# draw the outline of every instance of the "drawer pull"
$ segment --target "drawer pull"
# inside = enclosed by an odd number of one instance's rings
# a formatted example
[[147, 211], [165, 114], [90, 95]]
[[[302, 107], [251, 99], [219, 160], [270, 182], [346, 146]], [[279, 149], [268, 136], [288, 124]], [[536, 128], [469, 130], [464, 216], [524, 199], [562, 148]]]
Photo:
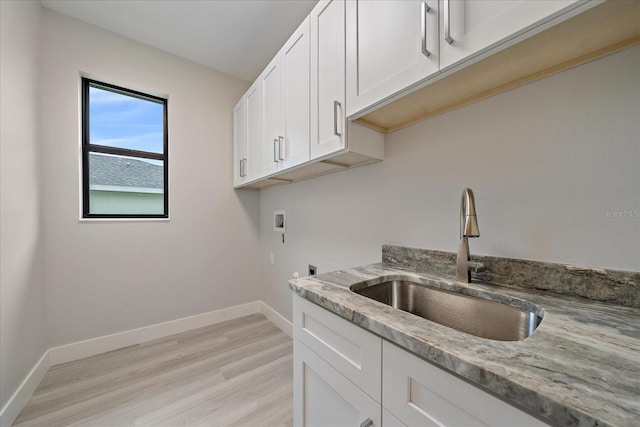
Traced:
[[367, 418], [367, 419], [363, 421], [360, 425], [360, 427], [369, 427], [373, 426], [374, 423], [373, 422], [371, 419], [372, 418]]

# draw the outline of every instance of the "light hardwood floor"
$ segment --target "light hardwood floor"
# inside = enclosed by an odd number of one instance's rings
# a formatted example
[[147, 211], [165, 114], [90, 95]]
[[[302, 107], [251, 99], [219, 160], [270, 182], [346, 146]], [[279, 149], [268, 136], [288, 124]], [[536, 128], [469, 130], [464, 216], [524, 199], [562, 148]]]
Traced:
[[261, 314], [255, 314], [72, 362], [51, 367], [28, 403], [14, 423], [16, 427], [39, 426], [258, 426], [292, 426], [292, 340]]

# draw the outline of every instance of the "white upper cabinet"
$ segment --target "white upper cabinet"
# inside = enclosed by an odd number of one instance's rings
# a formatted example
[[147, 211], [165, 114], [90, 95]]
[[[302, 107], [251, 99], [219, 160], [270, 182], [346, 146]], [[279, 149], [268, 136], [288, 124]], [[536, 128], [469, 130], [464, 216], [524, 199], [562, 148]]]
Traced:
[[246, 97], [244, 96], [233, 108], [233, 137], [234, 141], [233, 160], [233, 182], [235, 188], [246, 181], [247, 146], [247, 132], [246, 109]]
[[347, 116], [353, 115], [439, 71], [439, 35], [438, 0], [357, 0], [347, 2]]
[[[605, 0], [319, 0], [309, 15], [266, 68], [254, 84], [252, 97], [245, 93], [245, 109], [238, 105], [234, 108], [234, 187], [258, 188], [290, 182], [379, 161], [384, 158], [384, 137], [379, 131], [392, 131], [432, 115], [471, 101], [508, 85], [526, 81], [536, 73], [550, 71], [574, 50], [581, 51], [582, 40], [573, 37], [571, 18], [599, 4]], [[548, 37], [544, 47], [532, 47], [532, 43], [521, 43], [519, 47], [527, 52], [536, 51], [541, 60], [532, 65], [520, 65], [523, 52], [507, 48], [546, 30], [572, 40], [562, 49], [550, 49], [554, 41]], [[479, 61], [504, 49], [500, 54], [512, 52], [505, 60]], [[579, 25], [587, 31], [588, 18]], [[544, 68], [532, 70], [538, 62]], [[627, 30], [622, 31], [615, 37], [623, 37]], [[362, 125], [371, 126], [364, 131]]]
[[249, 89], [245, 95], [246, 101], [246, 116], [247, 126], [246, 130], [247, 146], [247, 159], [245, 162], [245, 179], [248, 181], [255, 179], [260, 175], [260, 164], [259, 160], [261, 155], [262, 131], [262, 105], [260, 81], [256, 81]]
[[281, 53], [283, 112], [284, 139], [282, 166], [286, 168], [298, 165], [309, 160], [310, 156], [310, 37], [309, 18], [307, 18], [290, 38], [284, 46]]
[[[357, 124], [347, 123], [345, 116], [345, 65], [346, 61], [345, 28], [345, 0], [322, 0], [289, 39], [253, 84], [256, 89], [253, 105], [259, 105], [259, 111], [252, 115], [259, 116], [259, 131], [252, 127], [249, 108], [246, 112], [248, 125], [245, 145], [242, 132], [234, 130], [234, 162], [247, 159], [235, 166], [234, 187], [260, 188], [299, 180], [379, 161], [384, 158], [384, 138], [382, 134]], [[256, 148], [251, 148], [252, 135], [259, 135]], [[244, 178], [239, 176], [246, 166], [249, 175]], [[353, 136], [347, 146], [347, 132]], [[233, 110], [239, 121], [241, 112]]]
[[285, 168], [291, 167], [309, 160], [309, 140], [310, 136], [309, 123], [310, 62], [309, 43], [309, 22], [308, 17], [296, 31], [262, 73], [259, 79], [262, 83], [263, 118], [262, 175], [269, 175]]
[[439, 0], [441, 37], [440, 42], [440, 68], [443, 69], [473, 56], [496, 45], [534, 28], [539, 24], [584, 2], [584, 0], [467, 0]]
[[260, 173], [260, 158], [262, 135], [262, 106], [260, 88], [260, 81], [256, 81], [243, 96], [233, 109], [233, 129], [234, 147], [233, 151], [234, 163], [233, 171], [234, 175], [233, 179], [234, 187], [238, 187], [258, 177]]
[[383, 101], [426, 81], [453, 65], [459, 64], [497, 46], [505, 47], [510, 40], [515, 40], [520, 35], [581, 4], [584, 0], [406, 0], [354, 0], [347, 3], [347, 116], [357, 115], [365, 110], [370, 110]]
[[311, 40], [311, 80], [312, 84], [311, 97], [311, 158], [316, 159], [345, 148], [345, 48], [345, 0], [320, 0], [310, 14]]
[[259, 78], [261, 81], [262, 95], [263, 136], [261, 145], [262, 153], [261, 175], [268, 175], [275, 172], [279, 169], [281, 159], [284, 159], [284, 154], [282, 146], [284, 138], [282, 111], [281, 74], [280, 57], [276, 56], [263, 72]]

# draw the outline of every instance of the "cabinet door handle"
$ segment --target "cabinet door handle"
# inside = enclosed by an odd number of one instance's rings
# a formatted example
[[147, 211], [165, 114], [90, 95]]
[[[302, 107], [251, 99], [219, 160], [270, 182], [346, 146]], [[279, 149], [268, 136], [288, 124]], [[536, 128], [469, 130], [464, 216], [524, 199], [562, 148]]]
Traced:
[[273, 156], [274, 162], [278, 163], [278, 150], [279, 152], [278, 145], [278, 139], [276, 138], [274, 138], [274, 147]]
[[240, 177], [245, 177], [246, 175], [246, 158], [240, 160]]
[[334, 133], [337, 137], [342, 135], [342, 133], [338, 131], [338, 108], [342, 108], [340, 102], [336, 100], [335, 102], [334, 100]]
[[445, 40], [448, 44], [452, 44], [454, 40], [451, 36], [450, 19], [450, 0], [444, 0], [444, 36]]
[[370, 418], [365, 419], [360, 425], [360, 427], [369, 427], [373, 426], [374, 423], [373, 422]]
[[427, 49], [427, 14], [431, 9], [424, 0], [421, 5], [421, 21], [422, 43], [422, 53], [427, 57], [431, 56], [431, 52]]
[[285, 160], [285, 142], [283, 137], [279, 135], [278, 140], [278, 159], [282, 161]]

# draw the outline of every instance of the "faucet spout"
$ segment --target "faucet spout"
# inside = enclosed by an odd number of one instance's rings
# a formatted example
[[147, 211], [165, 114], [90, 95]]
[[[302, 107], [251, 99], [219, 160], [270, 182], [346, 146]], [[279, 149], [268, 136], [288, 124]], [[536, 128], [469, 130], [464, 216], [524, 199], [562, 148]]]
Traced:
[[461, 202], [460, 221], [460, 238], [467, 237], [479, 237], [480, 235], [477, 220], [474, 196], [472, 191], [469, 187], [463, 190]]
[[479, 272], [486, 270], [482, 263], [470, 262], [470, 257], [468, 241], [468, 237], [479, 237], [480, 235], [477, 220], [474, 196], [471, 189], [467, 188], [463, 190], [461, 203], [460, 218], [460, 241], [457, 256], [457, 267], [456, 280], [462, 282], [471, 283], [471, 271]]

